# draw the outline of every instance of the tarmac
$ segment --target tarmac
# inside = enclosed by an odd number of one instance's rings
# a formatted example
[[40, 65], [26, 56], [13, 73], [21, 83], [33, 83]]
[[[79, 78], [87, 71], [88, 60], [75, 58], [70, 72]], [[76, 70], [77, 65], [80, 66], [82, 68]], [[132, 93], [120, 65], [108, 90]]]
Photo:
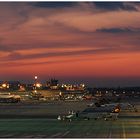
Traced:
[[[140, 138], [140, 106], [138, 98], [136, 103], [135, 99], [134, 98], [135, 105], [138, 111], [139, 112], [129, 111], [121, 111], [117, 120], [116, 121], [112, 120], [106, 121], [102, 119], [100, 120], [89, 119], [91, 120], [77, 119], [73, 120], [70, 122], [66, 120], [64, 121], [58, 121], [56, 116], [60, 114], [67, 114], [69, 110], [75, 110], [73, 111], [79, 110], [79, 111], [84, 109], [91, 101], [81, 101], [75, 102], [77, 101], [69, 102], [61, 102], [55, 101], [57, 102], [39, 103], [35, 102], [31, 104], [29, 103], [7, 104], [1, 104], [0, 107], [0, 138]], [[133, 102], [133, 100], [130, 101]]]

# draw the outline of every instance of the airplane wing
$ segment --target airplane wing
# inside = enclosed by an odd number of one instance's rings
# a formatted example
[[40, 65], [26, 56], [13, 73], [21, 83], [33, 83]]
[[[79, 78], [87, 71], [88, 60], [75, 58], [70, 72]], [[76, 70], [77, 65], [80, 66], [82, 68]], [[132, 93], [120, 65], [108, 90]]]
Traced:
[[65, 117], [65, 118], [69, 119], [73, 117], [75, 115], [72, 114]]

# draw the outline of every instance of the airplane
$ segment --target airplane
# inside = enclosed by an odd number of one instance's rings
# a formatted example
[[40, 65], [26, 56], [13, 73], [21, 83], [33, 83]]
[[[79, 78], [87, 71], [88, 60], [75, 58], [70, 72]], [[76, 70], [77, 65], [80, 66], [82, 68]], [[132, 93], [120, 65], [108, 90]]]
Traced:
[[70, 114], [60, 117], [62, 116], [58, 116], [58, 118], [56, 119], [61, 120], [67, 120], [71, 121], [73, 118], [73, 116], [74, 118], [76, 113], [72, 112], [68, 113]]
[[86, 105], [89, 107], [95, 107], [95, 103], [90, 103]]
[[95, 102], [93, 102], [89, 104], [86, 105], [89, 107], [99, 107], [104, 104], [109, 104], [109, 102], [105, 99], [104, 98], [102, 99], [98, 100], [100, 99], [95, 99]]
[[126, 110], [133, 111], [137, 111], [135, 107], [133, 107], [135, 106], [129, 103], [112, 103], [110, 104], [105, 104], [100, 106], [102, 107], [106, 107], [115, 106], [119, 106], [121, 110]]
[[118, 115], [120, 111], [120, 107], [118, 106], [113, 107], [115, 106], [110, 106], [108, 107], [101, 107], [91, 108], [87, 108], [83, 111], [79, 113], [79, 116], [80, 118], [89, 119], [87, 120], [92, 119], [96, 119], [94, 120], [101, 119], [108, 120], [109, 118], [115, 120], [116, 120]]
[[129, 103], [107, 103], [103, 102], [105, 103], [99, 102], [97, 102], [93, 103], [87, 104], [88, 107], [106, 107], [113, 106], [111, 107], [120, 106], [121, 111], [122, 110], [126, 110], [133, 111], [137, 112], [137, 110], [134, 105], [133, 105]]
[[103, 106], [101, 107], [110, 106], [115, 106], [119, 104], [117, 103], [111, 103], [105, 104], [101, 104], [97, 102], [93, 103], [95, 102], [88, 104], [87, 103], [87, 107], [99, 107]]

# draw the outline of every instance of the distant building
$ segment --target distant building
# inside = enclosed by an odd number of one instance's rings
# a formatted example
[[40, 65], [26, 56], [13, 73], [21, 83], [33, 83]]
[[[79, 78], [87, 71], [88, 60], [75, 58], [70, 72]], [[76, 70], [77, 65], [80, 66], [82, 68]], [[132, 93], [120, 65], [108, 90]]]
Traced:
[[20, 84], [19, 92], [20, 91], [25, 91], [26, 89], [26, 84]]
[[51, 80], [46, 82], [46, 87], [52, 89], [58, 89], [59, 87], [58, 80], [54, 79], [49, 79]]
[[84, 91], [85, 89], [85, 85], [84, 84], [76, 85], [69, 84], [65, 85], [67, 84], [62, 84], [62, 86], [61, 87], [67, 91]]
[[18, 81], [0, 81], [0, 89], [3, 90], [19, 90], [20, 88], [20, 82]]
[[33, 90], [34, 88], [34, 84], [26, 84], [25, 88], [27, 89], [25, 90]]

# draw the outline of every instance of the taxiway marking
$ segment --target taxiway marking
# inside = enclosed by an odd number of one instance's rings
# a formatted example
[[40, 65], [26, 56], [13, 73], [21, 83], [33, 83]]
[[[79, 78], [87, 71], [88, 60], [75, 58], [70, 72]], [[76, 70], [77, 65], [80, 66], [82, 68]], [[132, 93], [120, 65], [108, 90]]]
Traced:
[[123, 133], [123, 138], [126, 138], [126, 134], [125, 130], [124, 123], [122, 123]]

